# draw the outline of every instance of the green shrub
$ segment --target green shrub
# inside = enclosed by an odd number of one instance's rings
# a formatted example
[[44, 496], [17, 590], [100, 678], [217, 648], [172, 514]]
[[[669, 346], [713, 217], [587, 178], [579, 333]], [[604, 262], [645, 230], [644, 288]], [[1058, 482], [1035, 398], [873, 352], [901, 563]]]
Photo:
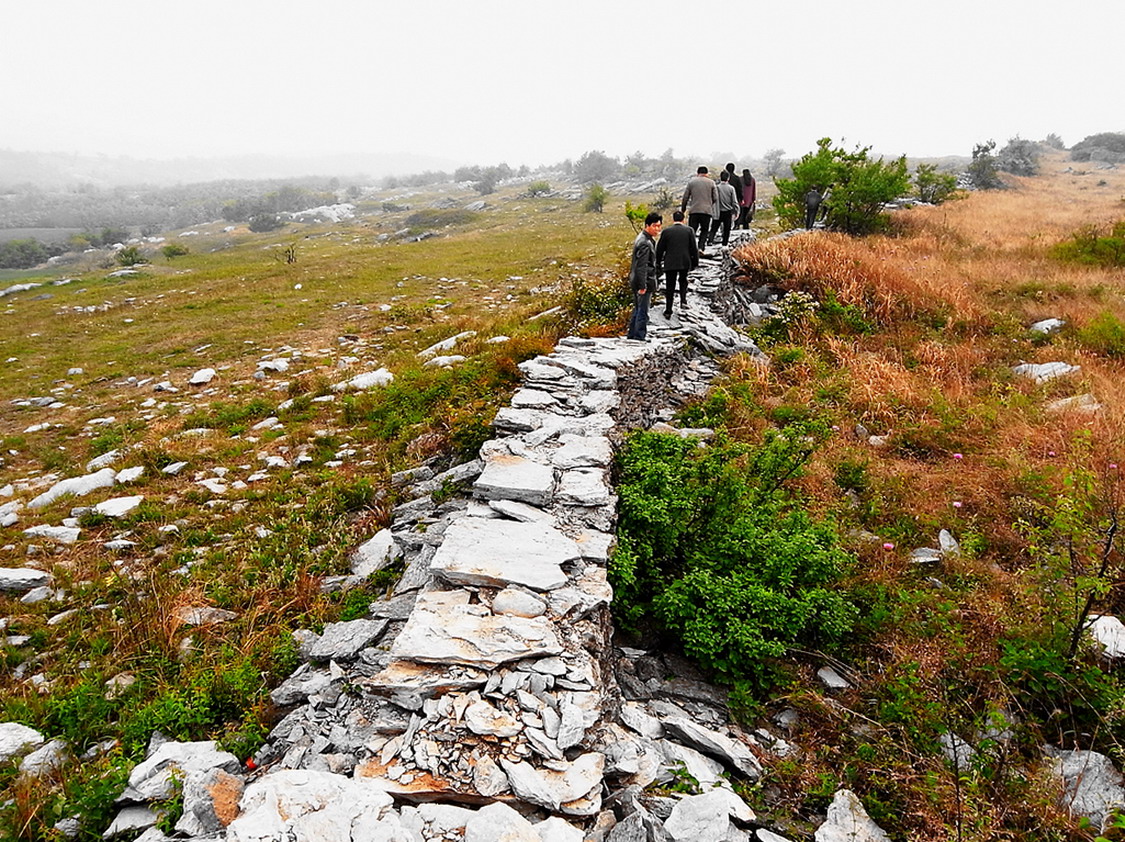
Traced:
[[1017, 137], [1011, 138], [997, 155], [997, 166], [1000, 170], [1021, 176], [1033, 176], [1039, 171], [1039, 147], [1037, 143]]
[[470, 224], [478, 218], [479, 214], [463, 209], [424, 209], [413, 213], [406, 217], [404, 224], [414, 233], [429, 229], [442, 228], [448, 226]]
[[173, 243], [165, 246], [161, 249], [162, 256], [170, 260], [176, 257], [183, 256], [189, 253], [189, 249], [185, 245]]
[[259, 213], [249, 218], [248, 223], [249, 230], [256, 233], [270, 232], [281, 228], [286, 224], [279, 214], [271, 213]]
[[584, 212], [594, 212], [599, 213], [603, 212], [604, 206], [609, 194], [605, 187], [598, 183], [594, 183], [590, 187], [585, 195], [583, 206]]
[[115, 259], [118, 264], [125, 267], [131, 267], [148, 262], [142, 254], [137, 246], [129, 246], [119, 250], [115, 255]]
[[955, 175], [946, 173], [938, 173], [936, 165], [922, 163], [917, 166], [915, 174], [915, 184], [920, 201], [932, 204], [940, 204], [952, 196], [957, 188], [957, 180]]
[[967, 172], [972, 185], [977, 189], [985, 190], [992, 189], [1000, 189], [1005, 186], [998, 176], [996, 158], [993, 154], [996, 144], [992, 139], [984, 143], [976, 144], [972, 152], [972, 160], [968, 167]]
[[1084, 264], [1116, 267], [1125, 266], [1125, 219], [1115, 223], [1108, 229], [1095, 225], [1086, 226], [1073, 234], [1071, 238], [1055, 245], [1051, 251], [1052, 256], [1061, 260]]
[[1080, 342], [1087, 348], [1096, 353], [1112, 357], [1125, 357], [1125, 324], [1113, 314], [1104, 310], [1087, 324], [1078, 330], [1077, 336]]
[[575, 278], [565, 302], [567, 314], [567, 328], [574, 332], [581, 333], [598, 326], [619, 324], [632, 305], [632, 293], [627, 281], [611, 277], [584, 278], [580, 276]]
[[853, 235], [867, 234], [883, 228], [885, 221], [882, 211], [888, 203], [908, 192], [909, 180], [905, 156], [889, 162], [868, 159], [869, 147], [858, 147], [852, 153], [832, 146], [831, 138], [821, 138], [816, 152], [808, 153], [792, 165], [793, 179], [777, 179], [778, 194], [772, 202], [783, 225], [788, 228], [804, 227], [805, 195], [812, 187], [826, 195], [823, 206], [827, 227]]
[[850, 561], [829, 524], [816, 521], [786, 492], [785, 481], [797, 475], [826, 431], [816, 423], [800, 423], [769, 432], [758, 448], [722, 441], [704, 448], [675, 436], [641, 432], [630, 437], [620, 456], [620, 516], [617, 547], [610, 565], [617, 617], [624, 627], [638, 631], [643, 621], [678, 641], [687, 654], [727, 682], [747, 681], [761, 689], [770, 683], [775, 661], [794, 645], [822, 646], [839, 640], [851, 627], [856, 613], [851, 601], [834, 586]]
[[534, 197], [548, 194], [552, 191], [549, 182], [545, 180], [537, 180], [532, 182], [528, 186], [528, 195]]

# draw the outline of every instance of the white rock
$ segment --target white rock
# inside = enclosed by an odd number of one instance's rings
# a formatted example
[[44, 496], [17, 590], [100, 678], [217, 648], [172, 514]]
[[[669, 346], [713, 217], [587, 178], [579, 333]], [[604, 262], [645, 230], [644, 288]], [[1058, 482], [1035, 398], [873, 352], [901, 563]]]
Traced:
[[25, 534], [34, 537], [40, 537], [63, 544], [74, 544], [80, 535], [81, 531], [78, 527], [61, 526], [39, 525], [24, 530]]
[[558, 817], [552, 817], [533, 826], [539, 842], [583, 842], [585, 835], [582, 830]]
[[115, 484], [126, 484], [134, 482], [142, 476], [145, 471], [145, 466], [142, 465], [124, 469], [117, 472], [115, 479]]
[[1101, 646], [1106, 657], [1113, 659], [1125, 656], [1125, 625], [1118, 617], [1107, 615], [1090, 615], [1087, 627], [1090, 633]]
[[206, 368], [196, 371], [188, 381], [190, 385], [203, 385], [211, 382], [217, 374], [216, 370], [212, 368]]
[[1038, 364], [1025, 363], [1013, 367], [1012, 371], [1017, 375], [1033, 379], [1037, 383], [1041, 383], [1079, 371], [1080, 366], [1071, 365], [1064, 362], [1051, 362]]
[[447, 351], [451, 350], [462, 340], [476, 336], [476, 331], [465, 331], [434, 344], [420, 352], [416, 355], [423, 358], [430, 357], [442, 351]]
[[386, 368], [381, 368], [376, 371], [364, 373], [345, 381], [333, 385], [333, 390], [339, 392], [350, 390], [355, 392], [377, 387], [385, 386], [394, 381], [394, 375]]
[[1050, 318], [1036, 322], [1027, 329], [1031, 332], [1041, 333], [1046, 335], [1050, 335], [1059, 331], [1066, 323], [1064, 320], [1056, 318]]
[[92, 473], [113, 464], [119, 459], [121, 455], [119, 450], [113, 449], [87, 462], [86, 467], [86, 472]]
[[474, 483], [474, 494], [478, 497], [490, 500], [502, 499], [519, 501], [534, 505], [545, 505], [551, 501], [555, 485], [555, 476], [552, 467], [524, 457], [500, 452], [490, 452], [485, 458], [485, 469]]
[[1086, 393], [1080, 395], [1049, 401], [1044, 408], [1049, 412], [1076, 412], [1093, 414], [1101, 411], [1102, 405], [1096, 400], [1092, 394]]
[[838, 691], [847, 689], [851, 686], [836, 670], [829, 666], [821, 667], [817, 672], [817, 675], [827, 690], [834, 691]]
[[842, 789], [837, 791], [827, 813], [826, 821], [815, 832], [815, 842], [890, 842], [890, 837], [876, 824], [871, 820], [859, 799], [850, 790]]
[[215, 768], [222, 768], [231, 772], [237, 772], [240, 763], [232, 753], [217, 750], [215, 741], [187, 742], [168, 741], [160, 745], [146, 760], [134, 767], [130, 774], [125, 794], [134, 801], [164, 800], [175, 792], [175, 778], [189, 772], [206, 771]]
[[391, 648], [391, 656], [423, 663], [462, 664], [490, 669], [510, 661], [561, 654], [563, 650], [552, 623], [542, 617], [525, 618], [506, 615], [494, 616], [484, 605], [468, 603], [469, 594], [464, 591], [435, 592], [427, 590], [420, 595], [410, 616]]
[[475, 734], [499, 737], [511, 737], [523, 731], [523, 725], [508, 714], [498, 710], [486, 701], [481, 700], [469, 705], [465, 710], [463, 719], [466, 726]]
[[60, 739], [55, 739], [42, 746], [24, 757], [19, 766], [20, 773], [30, 777], [39, 778], [52, 773], [61, 768], [67, 762], [69, 755], [66, 742]]
[[172, 475], [176, 475], [182, 471], [189, 464], [185, 461], [179, 461], [177, 462], [173, 462], [161, 469], [163, 474]]
[[537, 617], [546, 612], [546, 603], [538, 597], [524, 590], [517, 588], [507, 588], [497, 593], [493, 600], [492, 609], [494, 614], [508, 614], [528, 618]]
[[736, 769], [742, 774], [754, 780], [761, 776], [762, 768], [758, 760], [745, 744], [712, 730], [684, 717], [670, 717], [663, 720], [664, 728], [705, 753], [717, 758]]
[[554, 528], [540, 523], [520, 523], [494, 519], [462, 517], [453, 522], [446, 530], [443, 541], [431, 563], [431, 571], [451, 583], [502, 588], [515, 583], [541, 592], [561, 587], [568, 581], [560, 566], [581, 557], [576, 543]]
[[560, 762], [561, 770], [539, 769], [526, 762], [514, 763], [503, 758], [501, 765], [508, 776], [513, 793], [523, 800], [554, 811], [568, 812], [563, 805], [586, 797], [601, 786], [605, 760], [603, 755], [596, 751], [581, 755], [571, 763]]
[[100, 502], [94, 506], [94, 511], [101, 515], [113, 518], [120, 518], [136, 509], [144, 499], [143, 494], [125, 497], [113, 498]]
[[541, 842], [541, 838], [536, 832], [532, 824], [511, 807], [501, 802], [495, 802], [473, 813], [465, 825], [464, 842]]
[[21, 593], [29, 591], [35, 588], [44, 587], [50, 583], [51, 577], [49, 573], [32, 568], [0, 568], [0, 592], [7, 591]]
[[393, 538], [390, 529], [384, 528], [362, 544], [357, 547], [350, 558], [351, 571], [353, 576], [364, 578], [392, 563], [402, 557], [402, 551]]
[[752, 810], [732, 791], [725, 789], [715, 789], [703, 794], [685, 797], [674, 806], [664, 826], [675, 842], [697, 842], [701, 840], [714, 840], [718, 842], [746, 838], [731, 822], [732, 817], [744, 822], [753, 821], [756, 817]]
[[11, 759], [43, 745], [45, 741], [44, 735], [34, 729], [20, 723], [10, 722], [0, 723], [0, 763], [5, 763]]
[[112, 468], [106, 467], [94, 473], [83, 476], [66, 479], [57, 483], [47, 491], [37, 496], [28, 503], [29, 508], [41, 508], [51, 504], [56, 500], [67, 494], [82, 496], [99, 488], [112, 487], [116, 472]]

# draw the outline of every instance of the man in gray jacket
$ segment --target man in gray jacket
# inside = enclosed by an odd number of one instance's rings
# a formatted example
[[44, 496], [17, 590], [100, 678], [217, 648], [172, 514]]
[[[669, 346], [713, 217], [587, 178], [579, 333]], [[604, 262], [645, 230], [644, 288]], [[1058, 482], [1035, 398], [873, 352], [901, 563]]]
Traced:
[[662, 227], [662, 216], [655, 212], [651, 212], [646, 216], [644, 229], [639, 233], [634, 242], [630, 271], [630, 284], [633, 292], [634, 306], [628, 329], [627, 338], [643, 341], [646, 339], [650, 300], [657, 282], [656, 255], [656, 239], [659, 235]]
[[708, 242], [712, 217], [712, 208], [718, 200], [717, 185], [708, 175], [708, 167], [699, 166], [696, 175], [689, 179], [682, 198], [680, 210], [688, 213], [689, 226], [693, 231], [700, 230], [698, 242], [701, 255]]

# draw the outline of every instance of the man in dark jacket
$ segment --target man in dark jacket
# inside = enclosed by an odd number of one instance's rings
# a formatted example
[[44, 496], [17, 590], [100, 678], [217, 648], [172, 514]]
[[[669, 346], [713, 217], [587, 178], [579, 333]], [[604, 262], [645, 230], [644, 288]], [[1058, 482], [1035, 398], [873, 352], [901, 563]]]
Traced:
[[674, 225], [663, 231], [656, 247], [656, 259], [658, 271], [664, 270], [666, 279], [664, 316], [669, 319], [672, 315], [673, 305], [677, 284], [679, 286], [681, 309], [687, 306], [686, 295], [689, 270], [697, 267], [699, 262], [698, 250], [694, 231], [683, 222], [684, 212], [676, 210], [673, 214]]
[[662, 216], [655, 212], [651, 212], [646, 216], [644, 229], [638, 235], [634, 242], [630, 271], [630, 283], [634, 298], [634, 307], [626, 338], [645, 341], [647, 332], [649, 302], [657, 282], [656, 261], [656, 239], [660, 234], [662, 226]]

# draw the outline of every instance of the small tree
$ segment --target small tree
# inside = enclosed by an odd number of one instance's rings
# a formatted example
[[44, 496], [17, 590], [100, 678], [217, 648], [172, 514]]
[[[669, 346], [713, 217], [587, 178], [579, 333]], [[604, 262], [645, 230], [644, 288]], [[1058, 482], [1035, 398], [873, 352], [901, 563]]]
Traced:
[[644, 220], [649, 212], [649, 207], [644, 204], [633, 206], [631, 202], [626, 201], [624, 212], [635, 232], [638, 233], [644, 228]]
[[1042, 144], [1052, 149], [1061, 150], [1065, 150], [1065, 145], [1061, 137], [1055, 133], [1049, 133], [1042, 142]]
[[1010, 139], [1006, 146], [997, 154], [997, 169], [1020, 176], [1034, 176], [1039, 171], [1039, 151], [1038, 146], [1035, 142], [1017, 137]]
[[972, 160], [967, 170], [970, 181], [975, 188], [984, 190], [991, 189], [1001, 189], [1005, 186], [998, 176], [996, 159], [992, 153], [996, 145], [994, 140], [975, 144], [972, 154]]
[[538, 196], [545, 195], [551, 192], [551, 188], [549, 182], [545, 180], [538, 180], [528, 184], [528, 195], [533, 197]]
[[944, 173], [938, 173], [936, 165], [923, 163], [918, 165], [915, 175], [915, 184], [920, 200], [931, 204], [940, 204], [950, 197], [957, 189], [957, 180], [955, 175]]
[[782, 157], [785, 153], [785, 150], [780, 148], [772, 148], [765, 153], [763, 160], [764, 169], [766, 173], [771, 179], [776, 177], [780, 170], [782, 161]]
[[282, 227], [285, 223], [279, 215], [274, 213], [260, 213], [249, 218], [248, 226], [250, 231], [258, 233], [273, 231]]
[[174, 244], [165, 245], [161, 250], [164, 257], [170, 260], [176, 257], [185, 255], [189, 253], [189, 249], [185, 246], [181, 244], [173, 243]]
[[825, 195], [824, 206], [826, 227], [853, 235], [863, 235], [880, 229], [885, 221], [883, 211], [888, 203], [908, 192], [910, 184], [905, 155], [890, 162], [868, 159], [869, 147], [858, 147], [852, 153], [832, 146], [831, 138], [821, 138], [816, 153], [808, 153], [792, 166], [794, 178], [777, 180], [778, 194], [773, 201], [779, 218], [786, 227], [794, 228], [803, 226], [805, 210], [805, 196], [811, 188]]
[[672, 210], [679, 199], [667, 188], [663, 186], [651, 203], [651, 209], [660, 212], [666, 212]]
[[617, 159], [610, 157], [600, 150], [592, 150], [583, 154], [574, 166], [574, 177], [580, 182], [586, 184], [599, 184], [616, 176], [621, 171], [621, 166]]
[[603, 211], [605, 202], [609, 195], [608, 190], [598, 182], [591, 185], [586, 194], [583, 206], [583, 211], [590, 212], [602, 213]]

